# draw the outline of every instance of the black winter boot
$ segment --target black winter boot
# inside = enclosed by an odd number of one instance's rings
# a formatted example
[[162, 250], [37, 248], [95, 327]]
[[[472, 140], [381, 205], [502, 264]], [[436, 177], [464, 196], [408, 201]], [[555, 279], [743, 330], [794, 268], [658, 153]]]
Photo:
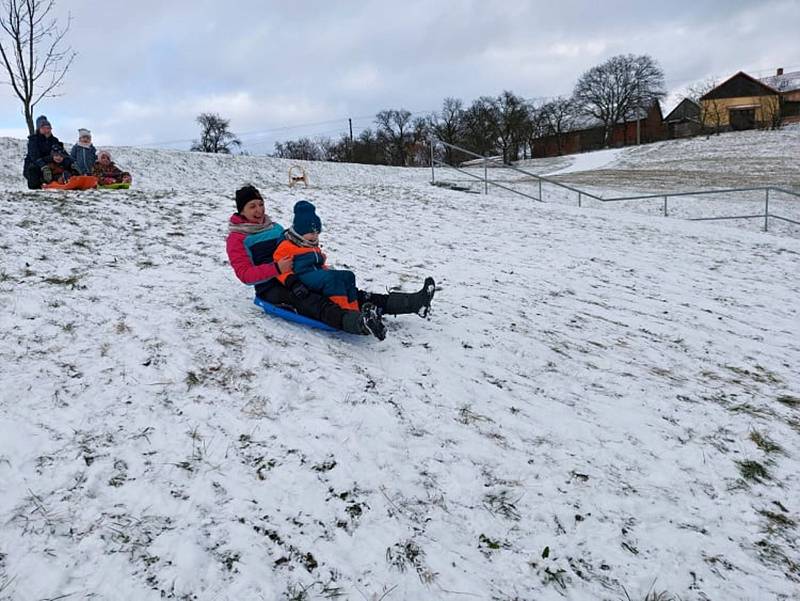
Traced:
[[408, 293], [390, 292], [387, 296], [383, 310], [384, 313], [393, 315], [414, 313], [426, 318], [430, 310], [430, 305], [436, 289], [435, 281], [431, 276], [425, 279], [424, 284], [421, 290], [415, 293]]
[[379, 309], [372, 303], [366, 303], [362, 306], [361, 313], [363, 319], [364, 325], [368, 330], [372, 334], [381, 341], [386, 338], [386, 330], [385, 326], [382, 322], [381, 313]]
[[360, 312], [356, 311], [345, 311], [342, 318], [342, 330], [348, 333], [363, 335], [373, 335], [380, 340], [384, 340], [386, 336], [386, 328], [382, 322], [380, 310], [372, 303], [363, 304]]
[[345, 311], [342, 316], [342, 330], [347, 333], [363, 335], [368, 335], [372, 332], [366, 329], [361, 311]]

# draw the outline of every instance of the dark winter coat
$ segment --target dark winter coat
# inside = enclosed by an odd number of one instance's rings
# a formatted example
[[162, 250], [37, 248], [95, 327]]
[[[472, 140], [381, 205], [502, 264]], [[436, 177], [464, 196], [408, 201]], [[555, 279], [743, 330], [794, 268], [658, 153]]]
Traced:
[[70, 156], [74, 163], [74, 167], [79, 171], [81, 175], [92, 175], [94, 165], [97, 161], [97, 153], [95, 147], [92, 145], [85, 147], [78, 144], [74, 144], [70, 152]]
[[27, 154], [24, 162], [23, 173], [27, 176], [29, 166], [35, 166], [39, 169], [52, 162], [52, 156], [54, 152], [60, 153], [64, 158], [61, 164], [62, 167], [67, 168], [71, 167], [73, 161], [65, 150], [62, 143], [54, 136], [46, 137], [39, 132], [28, 137], [28, 145]]

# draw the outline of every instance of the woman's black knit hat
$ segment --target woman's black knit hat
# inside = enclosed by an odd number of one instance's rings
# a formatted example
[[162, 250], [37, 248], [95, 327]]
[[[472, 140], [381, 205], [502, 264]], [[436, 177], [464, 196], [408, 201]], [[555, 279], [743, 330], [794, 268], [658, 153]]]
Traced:
[[260, 193], [253, 185], [246, 185], [236, 191], [235, 199], [236, 201], [237, 213], [241, 213], [242, 210], [249, 201], [256, 199], [263, 199]]

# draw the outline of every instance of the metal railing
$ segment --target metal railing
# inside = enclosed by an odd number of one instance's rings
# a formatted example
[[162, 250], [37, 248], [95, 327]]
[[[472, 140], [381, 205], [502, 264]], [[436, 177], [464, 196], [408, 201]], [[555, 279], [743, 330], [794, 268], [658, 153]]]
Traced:
[[[764, 212], [755, 214], [727, 216], [699, 217], [686, 219], [692, 221], [706, 221], [744, 219], [764, 219], [764, 232], [769, 230], [769, 219], [774, 219], [800, 226], [800, 221], [769, 212], [770, 192], [786, 194], [800, 199], [800, 193], [774, 186], [719, 189], [613, 197], [604, 198], [593, 193], [570, 186], [557, 181], [505, 163], [500, 159], [481, 155], [456, 145], [433, 138], [430, 141], [431, 183], [436, 184], [436, 166], [449, 168], [475, 179], [482, 180], [484, 184], [484, 194], [488, 194], [488, 190], [490, 185], [539, 202], [545, 202], [543, 195], [543, 182], [577, 194], [577, 206], [582, 207], [584, 197], [604, 203], [615, 202], [663, 199], [662, 216], [669, 216], [668, 198], [744, 192], [764, 191]], [[488, 169], [490, 165], [523, 174], [538, 182], [538, 197], [504, 185], [488, 178]], [[477, 175], [462, 168], [454, 166], [436, 158], [436, 148], [437, 144], [479, 159], [479, 163], [483, 168], [483, 176]]]

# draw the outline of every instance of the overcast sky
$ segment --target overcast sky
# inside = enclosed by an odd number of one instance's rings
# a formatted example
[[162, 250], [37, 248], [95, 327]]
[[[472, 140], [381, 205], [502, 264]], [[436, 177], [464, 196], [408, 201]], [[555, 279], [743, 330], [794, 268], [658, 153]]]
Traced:
[[[152, 145], [186, 149], [199, 130], [194, 120], [200, 112], [220, 112], [253, 153], [271, 152], [275, 141], [305, 135], [336, 135], [347, 130], [347, 117], [353, 117], [355, 134], [372, 124], [374, 113], [385, 108], [405, 108], [413, 112], [436, 110], [447, 95], [469, 102], [480, 95], [496, 95], [506, 88], [528, 99], [569, 94], [578, 76], [616, 53], [651, 54], [664, 69], [670, 92], [707, 77], [723, 79], [742, 69], [756, 76], [769, 76], [778, 67], [800, 71], [800, 0], [673, 0], [669, 2], [526, 1], [416, 0], [366, 2], [230, 0], [58, 0], [58, 17], [73, 16], [68, 41], [78, 55], [60, 98], [44, 100], [35, 111], [49, 116], [57, 136], [66, 143], [74, 142], [77, 127], [92, 128], [96, 145]], [[7, 86], [0, 96], [0, 135], [27, 136], [19, 102]]]

